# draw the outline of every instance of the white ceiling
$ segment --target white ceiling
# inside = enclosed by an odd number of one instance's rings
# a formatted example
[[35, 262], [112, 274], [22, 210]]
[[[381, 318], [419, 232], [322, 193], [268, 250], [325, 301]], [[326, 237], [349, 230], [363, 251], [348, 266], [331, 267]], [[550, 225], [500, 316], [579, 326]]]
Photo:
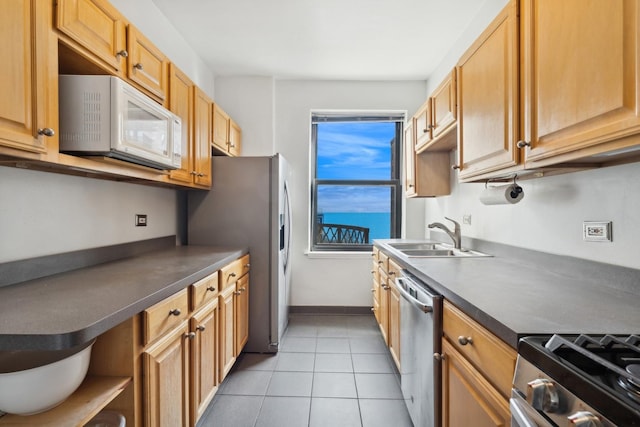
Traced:
[[296, 79], [391, 80], [424, 80], [439, 63], [480, 9], [485, 0], [224, 0], [152, 0], [217, 76], [246, 75]]

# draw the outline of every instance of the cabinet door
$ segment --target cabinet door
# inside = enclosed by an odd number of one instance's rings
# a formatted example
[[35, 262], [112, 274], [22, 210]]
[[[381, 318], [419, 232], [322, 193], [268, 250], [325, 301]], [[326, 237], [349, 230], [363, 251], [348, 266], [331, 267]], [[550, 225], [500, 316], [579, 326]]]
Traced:
[[144, 382], [145, 391], [143, 400], [145, 407], [145, 423], [148, 427], [165, 426], [189, 426], [189, 338], [186, 321], [183, 326], [172, 331], [157, 343], [144, 351], [143, 358], [145, 371]]
[[499, 394], [466, 359], [451, 346], [446, 339], [443, 339], [442, 388], [443, 416], [443, 427], [465, 427], [469, 426], [482, 427], [510, 427], [510, 413], [508, 401]]
[[240, 156], [241, 152], [241, 142], [242, 136], [241, 129], [237, 123], [231, 119], [229, 121], [229, 139], [228, 143], [229, 145], [228, 149], [231, 156]]
[[[620, 0], [603, 2], [576, 0], [551, 1], [527, 0], [523, 2], [521, 15], [523, 40], [523, 91], [525, 110], [525, 141], [530, 143], [530, 148], [526, 149], [526, 161], [540, 161], [577, 150], [640, 132], [640, 104], [637, 96], [640, 80], [640, 39], [639, 30], [640, 10], [637, 2]], [[591, 150], [590, 154], [622, 147], [618, 145]]]
[[181, 168], [170, 172], [170, 179], [192, 184], [193, 171], [192, 156], [193, 129], [193, 95], [194, 85], [186, 75], [173, 64], [170, 65], [169, 92], [169, 109], [175, 114], [180, 117], [182, 122], [181, 157]]
[[389, 285], [390, 288], [389, 293], [389, 349], [392, 357], [399, 371], [401, 366], [400, 341], [400, 294], [394, 282], [390, 280]]
[[434, 140], [451, 128], [456, 122], [457, 115], [456, 106], [456, 73], [454, 69], [436, 89], [431, 96], [431, 100], [432, 114], [431, 113], [433, 127], [432, 134]]
[[385, 342], [388, 346], [389, 340], [389, 294], [388, 277], [386, 273], [380, 271], [380, 284], [379, 317], [379, 326]]
[[212, 128], [213, 138], [212, 136], [213, 144], [220, 150], [226, 152], [228, 151], [229, 125], [229, 117], [224, 110], [214, 103], [213, 108], [213, 130]]
[[220, 371], [219, 378], [221, 382], [226, 376], [236, 360], [235, 353], [234, 328], [235, 319], [234, 300], [234, 293], [236, 290], [235, 284], [226, 288], [219, 294], [219, 323], [219, 367]]
[[[47, 3], [24, 0], [3, 2], [0, 18], [0, 36], [4, 42], [0, 45], [0, 54], [2, 58], [0, 65], [0, 91], [3, 95], [0, 100], [0, 145], [44, 154], [48, 150], [57, 151], [57, 123], [58, 97], [56, 44], [50, 29], [51, 5]], [[46, 136], [50, 131], [54, 131], [54, 135]]]
[[413, 118], [413, 123], [415, 135], [415, 151], [417, 152], [431, 140], [432, 136], [431, 130], [432, 126], [431, 119], [431, 103], [429, 98], [415, 114]]
[[460, 172], [458, 176], [462, 179], [518, 165], [520, 160], [516, 144], [519, 133], [518, 56], [518, 31], [517, 0], [512, 0], [463, 56], [457, 66], [458, 88], [458, 151]]
[[195, 87], [194, 98], [194, 140], [193, 149], [194, 179], [194, 183], [200, 187], [210, 188], [212, 183], [211, 168], [211, 124], [212, 120], [211, 107], [211, 101], [201, 89]]
[[190, 331], [196, 334], [191, 343], [191, 393], [190, 397], [191, 407], [191, 420], [194, 425], [199, 419], [216, 393], [219, 382], [218, 377], [218, 300], [215, 299], [193, 315], [190, 321]]
[[405, 181], [405, 193], [406, 197], [412, 197], [416, 195], [415, 170], [415, 160], [413, 124], [410, 124], [405, 127], [404, 134], [404, 142], [403, 146], [405, 163], [404, 161]]
[[248, 339], [249, 333], [249, 275], [247, 274], [239, 279], [236, 284], [235, 301], [235, 356], [237, 357], [241, 352]]
[[106, 0], [57, 0], [57, 28], [75, 42], [87, 49], [89, 53], [96, 56], [110, 68], [118, 73], [122, 72], [125, 59], [128, 55], [125, 39], [125, 21], [121, 14]]
[[129, 54], [127, 68], [127, 74], [130, 80], [136, 83], [151, 96], [163, 103], [166, 98], [168, 75], [168, 67], [169, 61], [160, 50], [149, 41], [146, 37], [130, 24], [127, 33], [127, 45]]

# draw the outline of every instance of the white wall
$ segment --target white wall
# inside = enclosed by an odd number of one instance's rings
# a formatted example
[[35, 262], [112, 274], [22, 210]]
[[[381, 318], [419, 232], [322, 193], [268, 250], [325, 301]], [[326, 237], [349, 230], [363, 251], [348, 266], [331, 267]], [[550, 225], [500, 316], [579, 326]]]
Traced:
[[[275, 148], [292, 163], [291, 196], [293, 203], [292, 305], [366, 306], [370, 305], [371, 269], [371, 254], [359, 254], [354, 256], [332, 255], [327, 258], [314, 258], [305, 254], [308, 245], [309, 181], [310, 115], [311, 109], [376, 109], [407, 110], [411, 115], [424, 101], [425, 81], [391, 82], [292, 81], [277, 80], [275, 94]], [[422, 229], [424, 222], [420, 221], [417, 228]]]
[[273, 77], [216, 77], [215, 83], [216, 96], [214, 102], [218, 103], [240, 126], [242, 130], [242, 156], [268, 156], [276, 153], [275, 142], [275, 115], [274, 111], [275, 93], [275, 83]]
[[[141, 240], [177, 234], [177, 212], [176, 191], [167, 189], [42, 172], [0, 166], [0, 263], [40, 256]], [[135, 214], [148, 214], [148, 227], [134, 227]]]

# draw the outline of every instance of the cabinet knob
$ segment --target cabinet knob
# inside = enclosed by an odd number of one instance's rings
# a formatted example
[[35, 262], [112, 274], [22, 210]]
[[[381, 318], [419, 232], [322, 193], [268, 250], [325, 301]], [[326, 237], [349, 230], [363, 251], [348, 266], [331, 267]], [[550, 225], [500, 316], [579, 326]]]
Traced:
[[236, 277], [236, 273], [235, 272], [231, 272], [229, 275], [229, 277]]
[[371, 270], [371, 273], [374, 274], [377, 272], [375, 270]]
[[373, 312], [377, 311], [375, 309], [375, 307], [371, 307], [371, 311]]
[[251, 265], [252, 264], [249, 263], [245, 264], [245, 268], [249, 269]]
[[128, 58], [128, 52], [125, 50], [121, 50], [116, 53], [116, 57]]
[[459, 336], [458, 339], [459, 344], [464, 346], [468, 344], [473, 344], [473, 342], [472, 337], [469, 337]]
[[452, 165], [451, 168], [453, 170], [459, 170], [460, 168], [460, 166], [458, 165]]
[[389, 271], [388, 274], [390, 276], [395, 276], [396, 274], [396, 272], [394, 271]]
[[206, 330], [206, 327], [202, 325], [200, 325], [196, 327], [196, 330], [202, 332]]
[[51, 137], [55, 135], [55, 131], [51, 128], [41, 128], [37, 131], [39, 135], [48, 136], [46, 137]]
[[190, 332], [185, 334], [185, 338], [191, 339], [195, 339], [196, 336], [195, 332]]
[[137, 63], [133, 65], [133, 69], [134, 68], [138, 70], [143, 70], [143, 64], [141, 63]]
[[208, 291], [215, 292], [216, 290], [217, 289], [213, 286], [210, 286], [205, 289]]
[[191, 171], [190, 174], [190, 175], [195, 176], [199, 174], [195, 171]]
[[203, 177], [207, 175], [203, 173], [202, 173], [197, 173], [198, 178], [199, 177]]
[[234, 295], [240, 295], [241, 293], [241, 291], [234, 291], [234, 293], [233, 291]]
[[428, 124], [424, 130], [423, 128], [423, 133], [427, 133], [429, 131], [434, 128], [434, 126], [430, 124], [429, 125]]
[[409, 184], [408, 186], [409, 188], [413, 188], [415, 186], [413, 184]]
[[385, 261], [380, 260], [376, 263], [381, 264], [385, 263], [383, 262]]
[[523, 140], [521, 140], [517, 142], [516, 146], [521, 149], [526, 147], [530, 147], [531, 145], [531, 143]]
[[377, 291], [375, 289], [371, 289], [371, 292], [374, 293]]
[[388, 290], [391, 288], [387, 285], [381, 285], [381, 286], [384, 290]]
[[173, 309], [169, 311], [169, 315], [179, 316], [181, 314], [181, 310], [176, 308], [177, 309]]
[[433, 356], [436, 361], [441, 361], [445, 359], [445, 355], [441, 353], [434, 353], [434, 355]]
[[246, 290], [246, 288], [244, 287], [239, 289], [241, 293], [242, 292], [245, 292]]

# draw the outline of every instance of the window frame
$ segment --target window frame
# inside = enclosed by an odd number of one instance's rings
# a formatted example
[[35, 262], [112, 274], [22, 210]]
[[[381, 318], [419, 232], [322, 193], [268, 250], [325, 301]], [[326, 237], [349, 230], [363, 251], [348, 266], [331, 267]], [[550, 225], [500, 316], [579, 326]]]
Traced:
[[[348, 252], [370, 252], [374, 246], [371, 240], [366, 244], [317, 243], [316, 238], [319, 232], [317, 217], [318, 216], [317, 195], [318, 187], [324, 185], [349, 186], [385, 187], [390, 189], [390, 238], [399, 238], [401, 234], [402, 202], [402, 172], [401, 168], [404, 131], [404, 125], [406, 118], [406, 112], [389, 111], [381, 112], [311, 112], [310, 183], [309, 236], [309, 251], [315, 253]], [[395, 137], [390, 143], [392, 144], [391, 165], [392, 178], [385, 180], [317, 179], [318, 124], [329, 122], [395, 122]]]

